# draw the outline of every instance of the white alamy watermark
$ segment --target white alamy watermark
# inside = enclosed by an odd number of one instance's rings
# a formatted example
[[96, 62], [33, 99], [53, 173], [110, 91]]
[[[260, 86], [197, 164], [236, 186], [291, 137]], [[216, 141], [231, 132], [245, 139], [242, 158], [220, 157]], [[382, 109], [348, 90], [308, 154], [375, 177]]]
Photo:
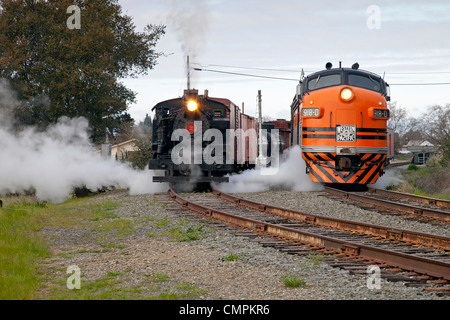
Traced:
[[69, 290], [77, 289], [81, 289], [81, 272], [80, 268], [76, 265], [72, 265], [68, 267], [66, 272], [67, 274], [71, 274], [67, 279], [66, 285]]
[[71, 14], [67, 20], [66, 22], [67, 28], [71, 30], [76, 29], [81, 29], [81, 12], [80, 8], [76, 5], [72, 5], [67, 8], [66, 12], [67, 14]]
[[377, 29], [381, 29], [381, 11], [379, 6], [377, 5], [369, 5], [366, 11], [369, 16], [368, 17], [366, 23], [368, 29], [372, 30]]
[[378, 290], [381, 289], [381, 272], [380, 267], [379, 267], [375, 265], [369, 265], [366, 271], [368, 275], [367, 282], [367, 288], [371, 290], [376, 289]]
[[[280, 144], [279, 129], [274, 129], [270, 130], [270, 137], [268, 130], [262, 129], [259, 137], [256, 130], [252, 128], [247, 130], [239, 129], [226, 129], [225, 138], [221, 130], [212, 128], [208, 129], [203, 132], [202, 121], [195, 121], [189, 129], [178, 129], [174, 130], [171, 136], [171, 141], [181, 141], [171, 150], [171, 159], [173, 163], [177, 165], [184, 164], [188, 165], [193, 164], [221, 165], [224, 164], [244, 164], [244, 163], [265, 165], [270, 163], [270, 168], [278, 168], [279, 164], [280, 148]], [[265, 174], [276, 174], [275, 170], [265, 171]]]

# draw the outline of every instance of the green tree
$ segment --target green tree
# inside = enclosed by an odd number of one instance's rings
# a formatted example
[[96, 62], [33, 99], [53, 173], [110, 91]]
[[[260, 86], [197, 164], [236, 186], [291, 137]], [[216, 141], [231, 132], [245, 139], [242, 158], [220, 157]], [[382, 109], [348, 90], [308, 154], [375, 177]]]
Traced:
[[[99, 0], [93, 1], [71, 0], [0, 0], [0, 77], [8, 79], [21, 102], [15, 109], [15, 116], [20, 124], [46, 126], [57, 121], [60, 116], [77, 117], [86, 117], [90, 122], [92, 138], [95, 142], [100, 142], [104, 139], [106, 128], [115, 133], [120, 132], [121, 128], [132, 126], [133, 120], [127, 112], [128, 104], [135, 102], [135, 93], [124, 86], [120, 79], [145, 74], [155, 66], [157, 58], [162, 54], [154, 50], [158, 40], [165, 32], [165, 26], [148, 24], [143, 32], [137, 32], [131, 17], [124, 15], [117, 0]], [[67, 12], [70, 5], [76, 5], [80, 9], [81, 29], [69, 28], [70, 20], [74, 12]]]
[[134, 152], [131, 157], [130, 161], [133, 168], [144, 170], [148, 165], [149, 159], [152, 159], [153, 154], [152, 147], [152, 135], [144, 134], [136, 138], [135, 142], [138, 152]]

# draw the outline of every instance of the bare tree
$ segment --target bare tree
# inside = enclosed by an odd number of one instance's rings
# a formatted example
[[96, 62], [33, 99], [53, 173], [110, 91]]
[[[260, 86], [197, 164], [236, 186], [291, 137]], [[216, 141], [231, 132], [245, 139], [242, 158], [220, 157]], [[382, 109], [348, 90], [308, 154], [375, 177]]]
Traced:
[[401, 146], [405, 143], [404, 138], [405, 134], [408, 132], [409, 128], [410, 119], [408, 119], [408, 114], [406, 109], [401, 107], [402, 106], [397, 106], [397, 102], [395, 101], [390, 103], [389, 101], [388, 106], [390, 110], [390, 118], [388, 121], [388, 127], [394, 130], [394, 148], [397, 153], [401, 148]]
[[408, 128], [408, 114], [406, 109], [400, 106], [397, 106], [397, 102], [395, 100], [394, 102], [390, 102], [388, 103], [388, 107], [390, 110], [390, 118], [388, 122], [388, 127], [394, 130], [394, 132], [398, 134], [400, 136], [402, 136], [407, 132]]
[[447, 104], [445, 107], [437, 105], [429, 107], [427, 111], [423, 116], [422, 131], [425, 137], [431, 142], [439, 146], [447, 157], [450, 157], [450, 104]]

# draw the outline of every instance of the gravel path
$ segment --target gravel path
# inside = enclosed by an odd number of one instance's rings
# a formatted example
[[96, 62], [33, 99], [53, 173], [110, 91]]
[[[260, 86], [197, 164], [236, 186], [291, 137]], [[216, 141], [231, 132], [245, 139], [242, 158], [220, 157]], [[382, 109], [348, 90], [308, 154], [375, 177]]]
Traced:
[[[316, 255], [306, 256], [290, 255], [235, 235], [223, 228], [206, 226], [200, 229], [204, 222], [191, 213], [181, 214], [164, 194], [132, 196], [123, 191], [115, 191], [93, 197], [88, 202], [111, 200], [121, 205], [114, 212], [121, 218], [134, 222], [135, 227], [132, 232], [121, 234], [114, 232], [98, 235], [95, 230], [79, 228], [61, 229], [46, 228], [42, 231], [51, 240], [53, 256], [45, 261], [42, 268], [48, 279], [46, 288], [41, 291], [40, 298], [46, 299], [50, 291], [59, 285], [64, 287], [67, 267], [75, 264], [81, 269], [81, 287], [102, 279], [115, 280], [113, 286], [126, 290], [127, 297], [136, 298], [219, 299], [317, 300], [412, 299], [449, 299], [425, 292], [420, 289], [407, 287], [402, 283], [381, 281], [381, 289], [368, 289], [366, 275], [354, 275], [320, 262]], [[373, 223], [383, 222], [396, 227], [404, 224], [404, 219], [377, 214], [326, 197], [320, 192], [299, 192], [277, 191], [259, 193], [239, 194], [244, 198], [292, 208], [298, 210], [367, 221]], [[202, 239], [182, 241], [173, 238], [170, 232], [177, 230], [201, 230]], [[286, 287], [282, 280], [285, 275], [294, 275], [307, 282], [303, 287]], [[417, 228], [417, 224], [424, 228], [431, 228], [425, 224], [407, 220], [411, 228]], [[238, 257], [231, 262], [225, 259], [230, 253]], [[448, 230], [432, 230], [448, 235]], [[105, 249], [105, 243], [114, 243]]]

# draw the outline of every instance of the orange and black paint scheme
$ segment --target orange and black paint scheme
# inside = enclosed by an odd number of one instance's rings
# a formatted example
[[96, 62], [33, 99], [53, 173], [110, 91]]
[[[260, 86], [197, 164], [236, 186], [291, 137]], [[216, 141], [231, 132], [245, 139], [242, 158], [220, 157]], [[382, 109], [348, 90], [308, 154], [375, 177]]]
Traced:
[[297, 144], [301, 146], [302, 156], [306, 163], [306, 169], [313, 181], [318, 183], [333, 184], [363, 185], [375, 183], [382, 174], [387, 161], [388, 145], [388, 135], [387, 124], [390, 114], [387, 103], [390, 99], [389, 85], [379, 76], [373, 73], [359, 69], [359, 65], [355, 63], [351, 68], [332, 68], [332, 63], [327, 63], [325, 70], [313, 73], [302, 79], [297, 88], [297, 93], [291, 106], [292, 126], [291, 145]]

